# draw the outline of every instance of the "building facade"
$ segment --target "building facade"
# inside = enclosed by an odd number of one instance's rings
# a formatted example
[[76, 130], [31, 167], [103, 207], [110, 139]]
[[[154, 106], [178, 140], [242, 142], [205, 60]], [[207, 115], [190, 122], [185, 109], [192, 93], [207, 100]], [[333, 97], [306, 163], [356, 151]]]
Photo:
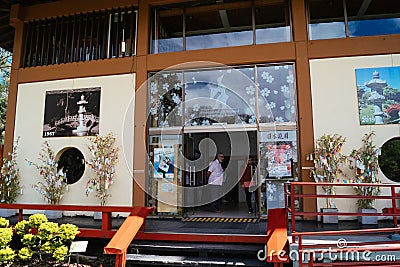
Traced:
[[[5, 150], [9, 152], [15, 139], [19, 138], [19, 153], [25, 157], [19, 159], [24, 194], [19, 197], [19, 203], [41, 203], [41, 196], [30, 186], [41, 178], [25, 161], [36, 159], [44, 141], [48, 141], [59, 156], [89, 159], [91, 155], [87, 145], [89, 135], [114, 133], [120, 150], [115, 180], [110, 190], [112, 196], [106, 203], [110, 205], [154, 205], [156, 216], [190, 217], [207, 215], [207, 204], [216, 199], [207, 185], [207, 166], [218, 152], [225, 154], [224, 211], [219, 216], [265, 217], [268, 209], [284, 205], [283, 183], [287, 181], [314, 181], [309, 172], [314, 163], [306, 156], [313, 152], [314, 139], [324, 134], [341, 134], [347, 140], [343, 150], [347, 153], [360, 146], [363, 135], [371, 131], [377, 132], [375, 141], [378, 147], [399, 135], [397, 100], [382, 91], [390, 85], [397, 94], [400, 77], [399, 17], [400, 5], [392, 1], [258, 0], [250, 1], [228, 0], [222, 1], [126, 0], [120, 1], [88, 1], [77, 4], [72, 0], [29, 6], [13, 5], [11, 12], [11, 23], [15, 29], [13, 57], [5, 142]], [[98, 205], [95, 196], [85, 197], [86, 183], [93, 174], [86, 168], [69, 179], [69, 189], [62, 200], [62, 204]], [[254, 207], [257, 213], [247, 214], [245, 194], [240, 185], [241, 168], [249, 157], [256, 159], [253, 167]], [[314, 199], [306, 199], [296, 207], [305, 211], [316, 211], [321, 205]], [[339, 209], [354, 210], [355, 205], [338, 201]], [[378, 176], [385, 182], [391, 181], [381, 172]]]

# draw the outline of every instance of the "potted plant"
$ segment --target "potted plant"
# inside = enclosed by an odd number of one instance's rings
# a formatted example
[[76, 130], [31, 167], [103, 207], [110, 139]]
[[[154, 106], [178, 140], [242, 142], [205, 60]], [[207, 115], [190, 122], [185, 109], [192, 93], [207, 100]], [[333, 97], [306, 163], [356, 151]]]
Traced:
[[[29, 165], [36, 167], [43, 179], [43, 181], [39, 181], [37, 184], [31, 185], [41, 194], [42, 194], [46, 202], [52, 205], [57, 205], [60, 201], [64, 194], [67, 188], [66, 177], [65, 173], [60, 169], [58, 168], [58, 164], [54, 153], [47, 141], [43, 143], [42, 149], [39, 155], [39, 159], [40, 163], [35, 163], [31, 161], [27, 160]], [[47, 218], [51, 219], [60, 218], [62, 215], [62, 211], [58, 210], [49, 210], [45, 211]]]
[[[362, 140], [362, 145], [359, 149], [351, 151], [349, 168], [355, 170], [355, 183], [370, 183], [377, 184], [381, 183], [380, 179], [377, 176], [379, 170], [378, 157], [379, 150], [373, 143], [372, 137], [376, 134], [373, 132], [365, 134]], [[376, 213], [375, 204], [375, 199], [370, 198], [357, 199], [357, 205], [359, 209], [359, 212], [366, 213]], [[367, 196], [371, 197], [379, 195], [380, 191], [380, 186], [354, 186], [353, 188], [358, 196]], [[358, 219], [361, 224], [378, 224], [377, 216], [360, 216]]]
[[[4, 157], [3, 160], [3, 164], [1, 168], [0, 175], [0, 199], [1, 203], [5, 203], [9, 204], [14, 203], [19, 194], [21, 189], [20, 184], [20, 178], [19, 169], [17, 165], [17, 152], [19, 137], [14, 144], [12, 152], [8, 152], [8, 158]], [[16, 214], [16, 209], [0, 209], [0, 217], [8, 217], [12, 216]]]
[[[312, 175], [315, 181], [316, 182], [333, 184], [331, 185], [326, 185], [322, 186], [322, 189], [326, 195], [335, 195], [335, 189], [334, 184], [337, 180], [339, 174], [343, 174], [343, 172], [340, 168], [347, 160], [347, 156], [341, 153], [341, 150], [346, 140], [345, 138], [338, 134], [329, 135], [325, 134], [316, 140], [313, 154], [314, 166], [312, 170]], [[332, 198], [326, 198], [326, 208], [322, 208], [322, 212], [337, 212], [337, 208]], [[322, 221], [325, 223], [338, 223], [338, 216], [322, 216]]]
[[86, 189], [86, 193], [87, 197], [92, 191], [95, 191], [97, 197], [100, 201], [100, 205], [103, 206], [105, 205], [108, 198], [112, 196], [110, 192], [110, 186], [114, 183], [115, 166], [118, 160], [118, 154], [119, 148], [115, 146], [115, 138], [111, 132], [103, 136], [97, 135], [94, 137], [90, 138], [91, 143], [88, 145], [88, 149], [92, 152], [92, 159], [87, 161], [86, 162], [90, 168], [94, 171], [95, 175], [89, 179]]

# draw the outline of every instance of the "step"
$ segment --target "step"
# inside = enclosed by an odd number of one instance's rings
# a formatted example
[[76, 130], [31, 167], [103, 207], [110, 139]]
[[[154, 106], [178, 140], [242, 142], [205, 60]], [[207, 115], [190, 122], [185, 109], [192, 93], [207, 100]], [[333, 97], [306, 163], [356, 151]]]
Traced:
[[177, 242], [155, 241], [135, 241], [129, 246], [128, 253], [152, 254], [177, 255], [211, 256], [221, 256], [221, 255], [234, 257], [247, 258], [252, 258], [256, 259], [258, 251], [264, 249], [264, 245], [256, 244], [229, 244], [221, 243], [223, 244], [211, 243], [199, 243]]
[[151, 255], [147, 254], [127, 254], [127, 266], [246, 266], [251, 267], [270, 266], [274, 265], [255, 259], [222, 258], [216, 257], [204, 257], [182, 256]]

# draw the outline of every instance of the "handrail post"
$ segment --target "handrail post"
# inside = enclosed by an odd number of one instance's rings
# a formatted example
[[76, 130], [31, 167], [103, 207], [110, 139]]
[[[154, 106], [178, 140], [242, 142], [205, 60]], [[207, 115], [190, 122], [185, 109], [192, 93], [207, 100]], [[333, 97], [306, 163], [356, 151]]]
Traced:
[[[397, 206], [396, 203], [396, 196], [395, 187], [393, 186], [391, 186], [392, 205], [393, 210], [393, 214], [397, 214], [396, 213]], [[394, 227], [398, 227], [398, 225], [397, 216], [395, 215], [393, 217]]]
[[18, 209], [18, 221], [22, 221], [23, 219], [23, 209]]
[[[290, 195], [291, 215], [291, 231], [292, 233], [296, 231], [295, 226], [295, 219], [294, 198], [294, 186], [291, 182], [290, 187]], [[292, 236], [292, 242], [294, 242], [293, 235]]]
[[102, 230], [104, 231], [108, 231], [112, 229], [112, 223], [111, 212], [108, 212], [102, 211]]

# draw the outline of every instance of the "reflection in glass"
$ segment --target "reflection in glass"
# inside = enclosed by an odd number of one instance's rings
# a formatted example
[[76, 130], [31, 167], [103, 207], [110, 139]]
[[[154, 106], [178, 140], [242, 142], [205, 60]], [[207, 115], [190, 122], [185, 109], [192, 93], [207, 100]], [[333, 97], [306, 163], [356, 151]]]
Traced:
[[309, 7], [309, 39], [314, 40], [336, 38], [342, 38], [346, 37], [345, 24], [343, 1], [326, 1], [318, 0], [316, 1], [308, 1]]
[[176, 10], [172, 7], [167, 6], [156, 10], [155, 15], [156, 17], [152, 20], [154, 21], [152, 41], [152, 52], [156, 54], [159, 53], [170, 52], [183, 51], [183, 11], [179, 10]]
[[200, 11], [193, 9], [186, 14], [186, 50], [193, 50], [211, 48], [247, 45], [252, 44], [252, 29], [251, 8], [234, 9], [230, 8], [230, 5], [221, 5], [218, 10], [214, 9], [207, 11]]
[[149, 87], [150, 94], [149, 99], [149, 104], [150, 108], [149, 113], [149, 122], [151, 127], [163, 127], [182, 126], [182, 72], [162, 72], [154, 75], [150, 78]]
[[247, 123], [252, 124], [256, 122], [255, 107], [256, 98], [254, 82], [245, 73], [254, 77], [254, 68], [244, 68], [240, 69], [222, 69], [185, 72], [184, 76], [185, 84], [185, 125], [195, 126], [204, 125], [211, 125], [216, 123], [237, 124]]
[[274, 2], [270, 3], [266, 2], [255, 2], [255, 13], [256, 35], [256, 44], [271, 43], [283, 42], [287, 42], [291, 40], [290, 16], [289, 13], [289, 5], [286, 0], [281, 3]]
[[179, 201], [181, 180], [182, 172], [178, 166], [181, 159], [182, 140], [181, 135], [164, 135], [155, 135], [149, 136], [149, 148], [148, 152], [149, 158], [149, 179], [147, 179], [147, 206], [154, 207], [157, 214], [177, 214], [180, 210], [179, 206], [181, 206]]
[[260, 123], [281, 122], [296, 122], [296, 108], [297, 110], [295, 91], [294, 74], [293, 65], [278, 65], [274, 66], [261, 66], [257, 67], [258, 86], [258, 107], [259, 121]]
[[363, 20], [349, 21], [349, 37], [366, 36], [370, 36], [390, 34], [400, 34], [400, 18], [393, 18], [389, 19], [383, 19], [367, 20]]

